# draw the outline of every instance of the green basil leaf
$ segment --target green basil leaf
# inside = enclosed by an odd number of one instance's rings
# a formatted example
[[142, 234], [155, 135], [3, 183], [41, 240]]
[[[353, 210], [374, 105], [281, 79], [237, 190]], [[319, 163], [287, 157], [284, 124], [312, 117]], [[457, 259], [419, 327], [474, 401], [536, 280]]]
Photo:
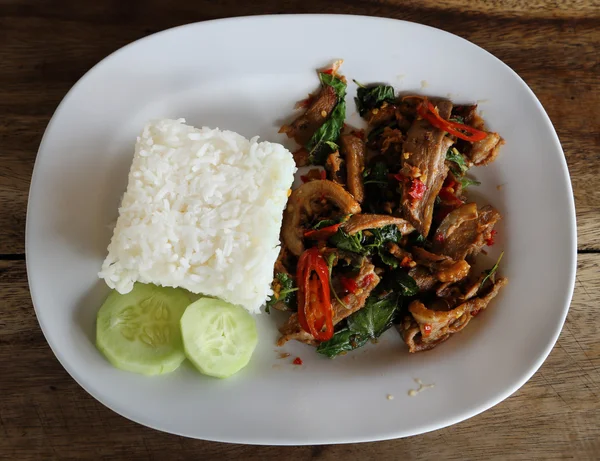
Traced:
[[294, 285], [294, 281], [287, 273], [279, 272], [276, 277], [281, 287], [279, 291], [278, 296], [272, 295], [266, 303], [265, 312], [270, 314], [270, 310], [277, 302], [283, 302], [290, 310], [297, 310], [297, 299], [295, 293], [298, 289]]
[[317, 230], [334, 225], [338, 223], [339, 222], [333, 219], [324, 219], [326, 220], [321, 220], [316, 223], [312, 228], [313, 230]]
[[385, 163], [386, 162], [377, 162], [371, 167], [366, 169], [363, 173], [363, 185], [372, 184], [377, 184], [387, 186], [388, 182], [389, 169]]
[[453, 116], [448, 120], [450, 121], [462, 124], [466, 123], [464, 121], [464, 117], [457, 115]]
[[319, 73], [319, 77], [322, 85], [326, 85], [330, 86], [334, 89], [339, 100], [345, 98], [346, 90], [348, 85], [336, 75], [325, 73]]
[[464, 177], [459, 177], [458, 180], [461, 185], [462, 189], [465, 189], [471, 185], [478, 186], [481, 184], [479, 181], [463, 176]]
[[334, 142], [330, 141], [326, 141], [325, 144], [331, 148], [332, 152], [338, 151], [339, 150], [339, 146]]
[[363, 337], [374, 338], [378, 337], [392, 325], [392, 321], [398, 305], [398, 297], [387, 297], [379, 300], [376, 296], [370, 296], [367, 300], [364, 307], [347, 318], [347, 325], [349, 330], [359, 334]]
[[418, 294], [419, 290], [418, 286], [413, 278], [404, 271], [402, 270], [396, 270], [386, 274], [384, 278], [377, 287], [377, 293], [392, 293], [398, 296], [409, 297]]
[[346, 109], [346, 105], [345, 100], [341, 99], [338, 103], [331, 114], [330, 118], [316, 131], [309, 141], [306, 147], [309, 151], [309, 160], [311, 164], [324, 165], [328, 154], [332, 152], [331, 147], [328, 143], [335, 143], [339, 137], [344, 124]]
[[424, 236], [422, 234], [415, 232], [411, 240], [411, 243], [414, 245], [422, 244], [426, 242], [426, 240]]
[[330, 340], [321, 342], [317, 348], [317, 352], [330, 358], [333, 358], [340, 354], [363, 346], [367, 342], [369, 338], [357, 334], [346, 328], [336, 332]]
[[352, 235], [347, 234], [344, 230], [340, 228], [331, 238], [330, 236], [329, 242], [339, 249], [361, 254], [368, 254], [368, 249], [364, 248], [362, 244], [362, 238], [363, 240], [362, 232], [357, 232], [356, 234]]
[[463, 155], [459, 153], [456, 148], [452, 147], [453, 148], [449, 148], [446, 154], [446, 159], [455, 163], [458, 167], [460, 171], [458, 175], [455, 169], [452, 173], [456, 176], [461, 176], [469, 169], [467, 165]]
[[380, 257], [383, 263], [393, 268], [397, 268], [398, 266], [398, 262], [397, 258], [396, 258], [387, 251], [381, 247], [378, 250], [379, 257]]
[[402, 234], [396, 225], [392, 224], [376, 229], [370, 230], [376, 235], [379, 240], [379, 245], [390, 242], [394, 243], [398, 243], [402, 236]]
[[359, 87], [355, 99], [356, 106], [360, 116], [365, 115], [368, 111], [381, 106], [383, 102], [394, 102], [395, 98], [395, 92], [393, 86], [379, 85], [368, 87], [362, 85], [355, 81]]

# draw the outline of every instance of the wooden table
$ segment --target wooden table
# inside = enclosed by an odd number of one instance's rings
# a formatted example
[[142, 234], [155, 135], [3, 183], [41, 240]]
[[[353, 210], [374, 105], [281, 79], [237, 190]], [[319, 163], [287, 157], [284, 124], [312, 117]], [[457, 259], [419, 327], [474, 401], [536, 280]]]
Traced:
[[[151, 459], [162, 460], [232, 458], [264, 460], [385, 458], [392, 459], [600, 459], [600, 232], [595, 231], [600, 224], [600, 3], [596, 0], [508, 0], [504, 1], [416, 0], [402, 2], [398, 0], [287, 0], [163, 2], [156, 0], [57, 1], [3, 0], [0, 8], [0, 458], [13, 460], [82, 459]], [[430, 25], [455, 33], [487, 49], [517, 71], [533, 89], [549, 113], [564, 147], [575, 194], [579, 235], [579, 256], [577, 281], [571, 309], [558, 343], [543, 366], [527, 384], [507, 400], [483, 414], [455, 426], [409, 439], [357, 445], [300, 447], [254, 447], [198, 441], [161, 433], [128, 421], [102, 406], [80, 388], [58, 363], [40, 331], [29, 296], [24, 257], [24, 232], [29, 182], [41, 136], [55, 108], [70, 87], [95, 63], [121, 46], [159, 30], [186, 23], [229, 16], [281, 13], [347, 13], [393, 17]]]

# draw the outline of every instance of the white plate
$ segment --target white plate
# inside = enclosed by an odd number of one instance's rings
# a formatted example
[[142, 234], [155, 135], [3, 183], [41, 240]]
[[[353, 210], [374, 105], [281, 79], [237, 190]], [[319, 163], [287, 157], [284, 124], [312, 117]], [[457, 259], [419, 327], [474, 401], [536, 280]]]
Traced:
[[[548, 116], [530, 89], [512, 70], [487, 52], [462, 39], [436, 29], [401, 21], [351, 16], [272, 16], [231, 19], [183, 26], [144, 38], [114, 53], [92, 69], [68, 93], [51, 120], [40, 147], [32, 181], [27, 222], [27, 264], [32, 296], [39, 322], [54, 353], [73, 378], [94, 397], [121, 415], [156, 429], [192, 437], [229, 442], [271, 444], [309, 444], [369, 441], [414, 435], [453, 424], [477, 414], [503, 400], [527, 381], [543, 362], [558, 337], [570, 303], [576, 268], [576, 233], [573, 197], [563, 152]], [[294, 103], [319, 86], [315, 69], [343, 57], [343, 74], [362, 82], [388, 82], [401, 91], [419, 91], [463, 101], [478, 101], [490, 126], [507, 138], [498, 160], [491, 166], [474, 170], [474, 175], [484, 184], [475, 191], [481, 199], [498, 207], [504, 217], [489, 261], [505, 250], [501, 271], [511, 282], [491, 306], [464, 331], [432, 352], [410, 355], [394, 330], [388, 331], [378, 344], [332, 360], [318, 356], [310, 346], [288, 343], [289, 359], [280, 359], [274, 345], [276, 316], [259, 316], [260, 342], [249, 367], [227, 381], [205, 378], [186, 365], [169, 376], [149, 378], [120, 371], [109, 365], [94, 347], [95, 313], [109, 290], [96, 277], [104, 257], [132, 156], [135, 139], [145, 121], [154, 117], [184, 117], [193, 125], [215, 126], [290, 144], [276, 130], [293, 115]], [[412, 398], [406, 392], [415, 386], [414, 377], [436, 386]], [[355, 121], [354, 84], [349, 86], [348, 113]], [[304, 361], [303, 367], [290, 364], [297, 355]]]

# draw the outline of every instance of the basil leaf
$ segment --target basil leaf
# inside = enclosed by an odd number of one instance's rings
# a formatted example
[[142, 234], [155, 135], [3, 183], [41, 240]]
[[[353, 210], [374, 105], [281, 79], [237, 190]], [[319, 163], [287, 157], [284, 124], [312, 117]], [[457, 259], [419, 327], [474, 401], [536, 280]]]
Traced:
[[357, 232], [356, 234], [352, 235], [347, 234], [343, 229], [339, 229], [331, 238], [330, 236], [329, 242], [339, 249], [361, 254], [368, 254], [368, 249], [363, 247], [362, 242], [363, 237], [362, 232]]
[[337, 221], [333, 219], [324, 219], [326, 220], [321, 220], [316, 223], [312, 228], [313, 230], [317, 230], [330, 226], [337, 224], [338, 221]]
[[449, 121], [460, 123], [460, 124], [464, 124], [464, 117], [457, 115], [450, 117]]
[[364, 115], [370, 110], [380, 107], [383, 102], [394, 102], [395, 96], [394, 88], [391, 86], [383, 85], [379, 85], [368, 87], [362, 85], [355, 80], [355, 83], [359, 86], [355, 100], [356, 106], [360, 116]]
[[459, 183], [460, 183], [463, 190], [472, 185], [477, 186], [481, 184], [479, 181], [463, 176], [464, 177], [457, 178]]
[[280, 286], [279, 291], [273, 294], [266, 303], [265, 312], [270, 314], [270, 309], [279, 302], [283, 302], [289, 310], [297, 310], [297, 304], [296, 306], [297, 299], [294, 293], [299, 289], [294, 286], [294, 280], [287, 274], [282, 272], [276, 273], [276, 278]]
[[483, 272], [486, 274], [482, 281], [481, 281], [479, 289], [481, 289], [487, 280], [491, 278], [496, 272], [497, 271], [504, 252], [502, 252], [499, 257], [495, 265], [490, 269]]
[[426, 240], [424, 236], [422, 234], [415, 232], [413, 235], [412, 239], [411, 237], [411, 242], [413, 245], [422, 244], [426, 242]]
[[396, 258], [387, 251], [381, 247], [378, 250], [379, 257], [380, 257], [383, 263], [393, 268], [397, 268], [398, 266], [398, 262], [397, 258]]
[[317, 352], [330, 358], [333, 358], [340, 354], [363, 346], [368, 341], [369, 337], [364, 337], [346, 328], [336, 332], [332, 338], [327, 341], [321, 342], [317, 348]]
[[375, 236], [378, 241], [378, 246], [382, 245], [389, 242], [397, 243], [401, 240], [402, 235], [400, 231], [396, 225], [392, 224], [379, 228], [375, 229], [371, 229], [371, 231]]
[[[317, 348], [317, 352], [332, 358], [340, 354], [363, 346], [368, 340], [377, 338], [392, 326], [394, 318], [399, 308], [401, 296], [412, 296], [419, 291], [415, 281], [403, 271], [395, 271], [385, 276], [388, 282], [386, 287], [380, 283], [373, 294], [367, 299], [364, 307], [347, 318], [347, 324], [345, 328], [335, 333], [331, 339], [320, 344]], [[389, 291], [390, 286], [399, 291]]]
[[307, 144], [307, 148], [309, 151], [309, 160], [311, 164], [323, 165], [325, 163], [327, 156], [331, 152], [331, 147], [328, 143], [335, 143], [339, 137], [344, 124], [346, 109], [346, 105], [345, 100], [341, 99], [332, 112], [330, 118], [316, 131]]
[[346, 105], [345, 100], [347, 84], [337, 76], [325, 73], [319, 73], [319, 77], [323, 86], [330, 86], [335, 90], [338, 101], [329, 118], [313, 135], [306, 146], [309, 151], [309, 160], [311, 164], [324, 164], [329, 153], [338, 150], [338, 146], [336, 142], [342, 130], [346, 113]]
[[398, 296], [409, 297], [418, 294], [419, 290], [418, 286], [414, 279], [403, 270], [396, 270], [387, 274], [377, 287], [377, 292], [388, 293], [392, 293]]
[[334, 142], [330, 141], [326, 141], [325, 144], [326, 144], [331, 148], [332, 152], [338, 151], [339, 150], [339, 146]]
[[319, 73], [319, 78], [323, 86], [324, 85], [330, 86], [334, 89], [339, 100], [345, 98], [346, 90], [347, 88], [347, 84], [337, 76], [332, 74], [324, 73]]
[[388, 182], [389, 169], [385, 163], [386, 162], [377, 162], [370, 168], [366, 169], [363, 173], [363, 185], [372, 184], [376, 184], [383, 185], [387, 186]]
[[348, 309], [348, 307], [339, 297], [336, 292], [333, 288], [332, 277], [332, 270], [334, 262], [336, 258], [335, 254], [334, 253], [330, 253], [326, 258], [327, 266], [328, 266], [329, 284], [330, 290], [333, 294], [336, 299], [344, 308]]
[[352, 315], [348, 317], [347, 322], [348, 329], [370, 339], [378, 337], [392, 325], [392, 320], [398, 306], [398, 297], [388, 297], [380, 299], [375, 296], [370, 296], [367, 300], [364, 307]]
[[461, 176], [469, 169], [464, 158], [462, 154], [460, 154], [456, 148], [449, 148], [446, 154], [446, 159], [455, 163], [459, 167], [460, 173], [453, 171], [454, 176]]

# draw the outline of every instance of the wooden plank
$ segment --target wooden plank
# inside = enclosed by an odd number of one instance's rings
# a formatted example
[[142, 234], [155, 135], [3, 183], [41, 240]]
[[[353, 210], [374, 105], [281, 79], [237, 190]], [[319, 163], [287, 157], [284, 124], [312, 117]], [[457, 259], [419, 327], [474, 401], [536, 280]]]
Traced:
[[135, 424], [117, 415], [94, 400], [67, 375], [49, 349], [38, 326], [30, 300], [23, 261], [0, 261], [0, 361], [3, 365], [0, 382], [0, 453], [8, 459], [31, 460], [50, 459], [73, 460], [122, 459], [135, 460], [150, 459], [163, 460], [230, 458], [253, 460], [288, 459], [315, 459], [331, 461], [369, 457], [373, 459], [491, 459], [579, 459], [597, 459], [600, 448], [600, 325], [597, 320], [600, 315], [600, 254], [581, 254], [579, 260], [576, 288], [570, 312], [558, 342], [544, 365], [525, 386], [505, 401], [483, 414], [457, 425], [431, 433], [406, 439], [356, 445], [301, 447], [256, 447], [206, 442], [161, 433]]
[[386, 16], [415, 21], [441, 28], [460, 35], [489, 50], [518, 72], [532, 88], [546, 108], [562, 141], [573, 180], [579, 226], [579, 249], [600, 249], [600, 234], [594, 230], [600, 221], [600, 191], [596, 185], [600, 164], [600, 93], [597, 89], [600, 60], [600, 3], [574, 0], [564, 2], [512, 0], [504, 2], [471, 1], [467, 9], [460, 0], [426, 1], [347, 2], [337, 1], [325, 3], [285, 1], [281, 3], [264, 0], [257, 5], [230, 1], [218, 2], [197, 2], [197, 9], [182, 3], [169, 5], [167, 15], [163, 2], [103, 2], [92, 2], [88, 5], [70, 1], [46, 2], [11, 0], [0, 5], [0, 111], [3, 115], [0, 125], [0, 254], [24, 253], [24, 228], [29, 181], [39, 142], [52, 113], [68, 89], [91, 67], [109, 53], [134, 40], [156, 31], [184, 23], [227, 16], [233, 12], [237, 15], [282, 12], [341, 12]]

